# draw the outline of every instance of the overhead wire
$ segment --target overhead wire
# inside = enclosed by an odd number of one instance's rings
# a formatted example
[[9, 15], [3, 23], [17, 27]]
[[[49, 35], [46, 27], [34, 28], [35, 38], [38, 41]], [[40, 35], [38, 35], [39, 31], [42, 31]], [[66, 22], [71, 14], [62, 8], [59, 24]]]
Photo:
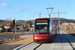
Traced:
[[68, 0], [66, 8], [66, 12], [68, 7], [69, 1], [69, 0]]
[[[69, 1], [69, 0], [68, 1], [66, 7], [65, 13], [67, 12]], [[66, 25], [65, 26], [65, 31], [66, 29]], [[64, 15], [65, 18], [65, 14]], [[66, 23], [66, 19], [65, 22]]]
[[[47, 0], [48, 5], [50, 6], [49, 1]], [[47, 8], [47, 10], [49, 16], [49, 12]]]
[[47, 0], [49, 7], [50, 5], [48, 0]]
[[[68, 8], [69, 0], [68, 1], [66, 7], [65, 13], [66, 13]], [[64, 16], [65, 18], [65, 15]]]

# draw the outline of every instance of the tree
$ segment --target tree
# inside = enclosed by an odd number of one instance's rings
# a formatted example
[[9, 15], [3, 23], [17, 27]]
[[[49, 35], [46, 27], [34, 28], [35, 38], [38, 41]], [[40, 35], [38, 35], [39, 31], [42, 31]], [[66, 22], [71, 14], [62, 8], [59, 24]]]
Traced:
[[25, 25], [27, 30], [28, 29], [31, 27], [32, 27], [32, 23], [29, 19], [28, 23], [27, 21]]
[[0, 33], [4, 27], [1, 25], [0, 26]]
[[16, 27], [15, 26], [13, 22], [14, 21], [11, 21], [10, 26], [12, 28]]

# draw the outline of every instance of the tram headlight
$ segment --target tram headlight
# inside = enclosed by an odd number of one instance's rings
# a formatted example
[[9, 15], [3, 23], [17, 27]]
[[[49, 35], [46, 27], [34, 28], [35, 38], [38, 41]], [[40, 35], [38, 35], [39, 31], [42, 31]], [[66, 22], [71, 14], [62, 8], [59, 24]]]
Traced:
[[34, 38], [37, 39], [37, 37]]

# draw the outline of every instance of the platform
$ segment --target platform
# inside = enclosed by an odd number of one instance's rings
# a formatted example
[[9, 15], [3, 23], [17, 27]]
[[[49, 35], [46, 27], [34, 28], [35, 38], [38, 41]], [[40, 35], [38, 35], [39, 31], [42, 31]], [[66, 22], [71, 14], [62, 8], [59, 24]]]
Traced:
[[12, 50], [73, 50], [75, 47], [75, 37], [73, 37], [73, 36], [69, 34], [64, 31], [60, 31], [60, 34], [57, 35], [55, 39], [52, 43], [45, 43], [39, 44], [41, 43], [35, 43], [33, 42], [27, 45], [28, 44], [26, 44]]

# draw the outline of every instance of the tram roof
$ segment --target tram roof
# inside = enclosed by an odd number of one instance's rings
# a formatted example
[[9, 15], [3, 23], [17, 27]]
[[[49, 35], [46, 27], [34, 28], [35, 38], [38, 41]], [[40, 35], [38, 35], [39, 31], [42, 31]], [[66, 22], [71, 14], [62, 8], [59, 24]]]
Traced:
[[49, 18], [36, 18], [38, 19], [34, 19], [37, 20], [49, 20]]

